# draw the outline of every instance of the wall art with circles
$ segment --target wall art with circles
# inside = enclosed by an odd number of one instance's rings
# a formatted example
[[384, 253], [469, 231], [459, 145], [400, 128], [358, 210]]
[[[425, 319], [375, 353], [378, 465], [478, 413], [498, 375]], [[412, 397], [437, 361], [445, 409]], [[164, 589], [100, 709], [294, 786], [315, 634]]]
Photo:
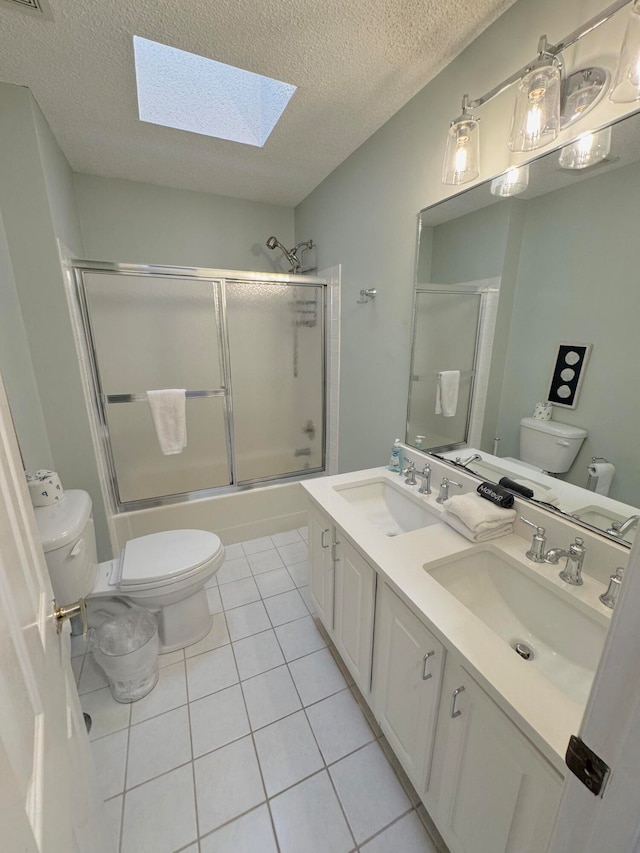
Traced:
[[592, 348], [592, 344], [566, 343], [559, 343], [550, 383], [548, 399], [553, 405], [572, 409], [576, 408], [584, 377], [587, 364]]

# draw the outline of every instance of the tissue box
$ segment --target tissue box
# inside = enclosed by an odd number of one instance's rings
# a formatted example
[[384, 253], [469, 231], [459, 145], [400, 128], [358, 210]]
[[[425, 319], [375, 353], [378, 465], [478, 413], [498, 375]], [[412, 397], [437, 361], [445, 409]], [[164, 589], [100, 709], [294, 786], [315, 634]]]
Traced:
[[63, 499], [64, 495], [64, 490], [61, 484], [59, 475], [53, 471], [43, 469], [37, 471], [35, 475], [27, 474], [27, 482], [33, 507], [41, 507], [51, 505]]

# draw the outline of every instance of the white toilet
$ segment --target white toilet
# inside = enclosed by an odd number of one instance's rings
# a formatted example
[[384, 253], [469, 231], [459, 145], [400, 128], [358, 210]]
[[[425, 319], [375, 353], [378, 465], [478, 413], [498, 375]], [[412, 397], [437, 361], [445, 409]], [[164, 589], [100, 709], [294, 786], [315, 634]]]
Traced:
[[543, 421], [530, 417], [525, 417], [520, 422], [520, 459], [523, 463], [553, 475], [565, 473], [570, 469], [588, 433], [585, 429], [553, 421]]
[[157, 615], [161, 654], [193, 644], [207, 635], [212, 623], [204, 586], [223, 563], [224, 549], [218, 536], [208, 531], [185, 529], [156, 533], [129, 540], [117, 558], [98, 564], [90, 495], [83, 490], [69, 490], [62, 501], [51, 506], [35, 508], [35, 514], [56, 600], [61, 604], [71, 604], [81, 597], [86, 598], [90, 626], [101, 611], [111, 615], [119, 609], [115, 600], [110, 608], [108, 599], [116, 599], [148, 609]]

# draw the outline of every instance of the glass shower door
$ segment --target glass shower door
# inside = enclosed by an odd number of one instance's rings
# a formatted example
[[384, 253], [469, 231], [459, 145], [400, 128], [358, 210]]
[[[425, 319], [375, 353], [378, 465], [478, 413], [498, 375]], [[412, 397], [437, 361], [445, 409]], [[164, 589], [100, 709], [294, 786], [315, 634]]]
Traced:
[[[220, 326], [220, 283], [192, 278], [85, 271], [83, 275], [85, 302], [101, 396], [102, 409], [108, 430], [113, 480], [118, 500], [121, 504], [224, 486], [231, 483], [226, 413], [227, 393], [224, 386]], [[187, 392], [186, 411], [187, 445], [182, 453], [168, 456], [162, 454], [155, 432], [146, 395], [149, 389], [185, 388]]]
[[236, 482], [240, 484], [322, 469], [324, 462], [324, 287], [317, 285], [283, 285], [259, 281], [226, 281], [225, 286], [226, 321], [229, 341], [231, 386], [233, 399], [233, 427]]

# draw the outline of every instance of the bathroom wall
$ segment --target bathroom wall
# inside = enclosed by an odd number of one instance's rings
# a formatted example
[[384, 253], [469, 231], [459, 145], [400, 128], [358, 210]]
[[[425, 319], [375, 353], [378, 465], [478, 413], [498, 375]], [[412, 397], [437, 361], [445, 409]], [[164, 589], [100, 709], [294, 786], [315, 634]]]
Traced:
[[[593, 343], [593, 349], [576, 410], [555, 408], [553, 419], [586, 428], [590, 433], [565, 480], [585, 487], [591, 456], [604, 456], [616, 465], [616, 474], [610, 496], [633, 503], [640, 480], [640, 458], [637, 451], [637, 435], [638, 363], [637, 318], [638, 314], [637, 201], [640, 196], [640, 164], [634, 164], [526, 202], [524, 226], [507, 364], [511, 365], [502, 390], [498, 432], [503, 436], [501, 455], [517, 455], [518, 423], [523, 414], [531, 414], [536, 401], [545, 400], [558, 341]], [[531, 323], [531, 316], [540, 316], [540, 305], [546, 306], [543, 322]]]
[[[343, 287], [340, 470], [352, 470], [385, 462], [392, 439], [404, 434], [410, 351], [412, 293], [415, 269], [417, 211], [459, 191], [443, 185], [440, 177], [446, 130], [450, 120], [459, 114], [462, 93], [477, 97], [534, 57], [539, 34], [546, 31], [551, 41], [561, 38], [603, 8], [602, 0], [519, 0], [441, 73], [315, 189], [296, 209], [296, 241], [311, 235], [318, 245], [318, 263], [321, 269], [341, 262]], [[481, 173], [478, 181], [483, 181], [511, 166], [506, 142], [513, 105], [513, 90], [509, 90], [478, 111], [481, 116]], [[612, 67], [620, 45], [628, 13], [628, 8], [565, 54], [569, 65], [581, 67], [599, 59]], [[585, 121], [598, 124], [634, 110], [633, 105], [614, 105], [605, 99]], [[360, 288], [376, 287], [378, 298], [366, 305], [356, 305]]]
[[267, 249], [265, 242], [272, 233], [287, 247], [294, 245], [293, 208], [128, 181], [75, 173], [74, 182], [87, 259], [95, 260], [182, 266], [197, 266], [254, 271], [287, 272], [289, 267], [281, 252]]

